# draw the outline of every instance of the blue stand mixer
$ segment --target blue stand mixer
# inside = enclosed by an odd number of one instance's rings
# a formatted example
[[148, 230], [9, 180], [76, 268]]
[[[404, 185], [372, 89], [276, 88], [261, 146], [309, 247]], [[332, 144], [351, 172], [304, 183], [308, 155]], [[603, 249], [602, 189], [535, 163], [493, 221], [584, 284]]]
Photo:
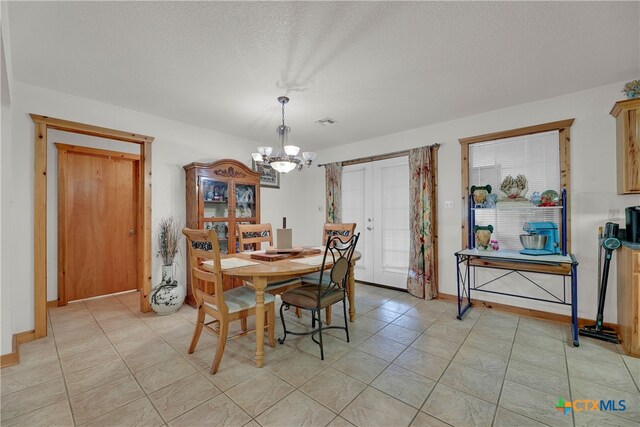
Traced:
[[530, 234], [520, 235], [520, 240], [524, 248], [520, 253], [527, 255], [556, 255], [561, 253], [559, 245], [558, 227], [556, 223], [550, 222], [528, 222], [523, 225], [523, 230]]

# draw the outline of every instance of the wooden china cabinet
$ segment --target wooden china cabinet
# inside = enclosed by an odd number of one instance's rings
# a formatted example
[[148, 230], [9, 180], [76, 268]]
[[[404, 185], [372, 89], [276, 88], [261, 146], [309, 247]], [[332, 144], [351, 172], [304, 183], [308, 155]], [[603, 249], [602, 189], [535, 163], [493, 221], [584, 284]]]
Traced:
[[[186, 174], [186, 224], [188, 228], [199, 229], [212, 229], [216, 231], [220, 244], [220, 248], [223, 253], [236, 253], [239, 249], [236, 224], [260, 224], [260, 173], [254, 171], [239, 161], [229, 159], [225, 159], [211, 163], [192, 163], [184, 166]], [[194, 301], [192, 297], [190, 284], [191, 276], [187, 273], [187, 302], [193, 305]], [[225, 290], [242, 285], [240, 281], [230, 279], [224, 283]], [[187, 256], [187, 272], [191, 270]], [[209, 294], [213, 291], [205, 289]]]

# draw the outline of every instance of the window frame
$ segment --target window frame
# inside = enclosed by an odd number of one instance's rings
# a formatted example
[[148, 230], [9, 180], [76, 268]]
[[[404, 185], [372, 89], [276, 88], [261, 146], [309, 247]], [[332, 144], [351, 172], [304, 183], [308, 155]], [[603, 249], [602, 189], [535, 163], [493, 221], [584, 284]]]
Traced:
[[570, 129], [575, 119], [571, 118], [564, 120], [520, 128], [486, 134], [459, 139], [461, 150], [461, 199], [462, 205], [461, 214], [462, 218], [461, 225], [461, 248], [468, 249], [468, 198], [470, 193], [469, 174], [469, 146], [472, 144], [553, 131], [559, 131], [559, 149], [560, 189], [567, 189], [567, 197], [566, 206], [562, 207], [566, 211], [567, 239], [567, 252], [571, 252], [570, 177]]

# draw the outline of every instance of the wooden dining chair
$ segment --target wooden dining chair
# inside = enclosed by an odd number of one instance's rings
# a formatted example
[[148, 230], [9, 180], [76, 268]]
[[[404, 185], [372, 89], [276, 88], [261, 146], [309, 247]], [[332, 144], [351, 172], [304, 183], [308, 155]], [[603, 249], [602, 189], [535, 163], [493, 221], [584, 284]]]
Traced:
[[241, 252], [243, 252], [247, 249], [246, 245], [252, 244], [252, 249], [255, 243], [255, 250], [260, 250], [262, 242], [266, 242], [271, 246], [273, 246], [273, 235], [271, 223], [266, 223], [264, 224], [237, 224], [239, 247]]
[[[273, 238], [272, 227], [270, 223], [263, 224], [237, 224], [240, 251], [244, 251], [247, 245], [257, 244], [256, 249], [260, 249], [260, 245], [265, 241], [269, 246], [273, 246]], [[279, 295], [288, 290], [300, 286], [301, 282], [301, 278], [293, 278], [289, 279], [267, 282], [266, 292], [275, 295]], [[301, 311], [297, 308], [296, 313], [297, 317], [301, 317]], [[244, 281], [248, 286], [252, 286], [252, 282]]]
[[[245, 335], [251, 331], [247, 331], [247, 318], [255, 314], [255, 292], [250, 288], [242, 286], [223, 292], [223, 286], [219, 242], [217, 235], [214, 230], [196, 230], [185, 228], [182, 233], [186, 236], [191, 268], [191, 282], [192, 293], [197, 305], [197, 320], [193, 337], [188, 350], [189, 354], [193, 353], [197, 345], [201, 333], [204, 327], [218, 336], [218, 344], [210, 372], [215, 375], [219, 367], [228, 337], [229, 322], [241, 319], [242, 332], [229, 338]], [[266, 325], [270, 345], [275, 347], [275, 299], [272, 295], [264, 294]], [[203, 281], [213, 283], [214, 294], [209, 294], [201, 290], [198, 286], [198, 281]], [[208, 270], [201, 264], [205, 261], [212, 261], [212, 267]], [[211, 316], [214, 320], [205, 324], [205, 315]], [[212, 328], [211, 324], [217, 324], [220, 328]], [[265, 331], [254, 331], [259, 334]]]
[[[325, 245], [329, 237], [338, 236], [342, 239], [348, 239], [355, 233], [356, 223], [325, 223], [323, 227], [322, 244]], [[302, 277], [302, 280], [308, 282], [317, 282], [321, 277], [321, 272], [314, 272], [316, 273], [311, 273]], [[326, 308], [325, 318], [326, 324], [331, 324], [331, 305]], [[329, 279], [328, 275], [323, 275], [322, 278], [327, 285]]]
[[[322, 331], [328, 329], [345, 329], [347, 343], [349, 340], [348, 321], [346, 307], [346, 301], [348, 274], [352, 257], [359, 238], [359, 233], [346, 240], [341, 236], [333, 236], [327, 239], [319, 280], [312, 282], [304, 281], [301, 287], [286, 291], [281, 295], [282, 303], [280, 309], [280, 315], [284, 331], [283, 337], [278, 339], [279, 343], [283, 344], [288, 334], [297, 335], [311, 335], [314, 342], [320, 346], [321, 359], [324, 360], [324, 352], [322, 336]], [[291, 306], [311, 311], [314, 327], [317, 320], [319, 326], [311, 331], [303, 332], [294, 332], [287, 330], [283, 311]], [[345, 326], [324, 326], [321, 318], [321, 310], [342, 301]], [[325, 270], [325, 266], [329, 263], [333, 265], [329, 271]], [[329, 277], [327, 283], [323, 280], [325, 276]], [[314, 339], [317, 334], [319, 340]]]
[[328, 237], [339, 236], [347, 240], [355, 233], [356, 223], [324, 223], [323, 229], [322, 244], [325, 245]]

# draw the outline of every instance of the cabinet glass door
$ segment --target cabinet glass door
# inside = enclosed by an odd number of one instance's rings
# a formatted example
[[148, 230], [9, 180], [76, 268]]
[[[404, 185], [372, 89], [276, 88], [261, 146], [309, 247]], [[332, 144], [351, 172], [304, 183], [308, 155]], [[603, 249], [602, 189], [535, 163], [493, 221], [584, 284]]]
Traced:
[[201, 178], [200, 183], [201, 192], [203, 200], [203, 213], [202, 215], [205, 220], [211, 218], [226, 218], [229, 216], [228, 203], [228, 191], [229, 187], [228, 183], [207, 178]]
[[236, 183], [235, 191], [236, 199], [236, 208], [235, 217], [242, 220], [253, 219], [257, 216], [256, 213], [257, 209], [256, 202], [256, 186], [252, 184], [242, 184]]

